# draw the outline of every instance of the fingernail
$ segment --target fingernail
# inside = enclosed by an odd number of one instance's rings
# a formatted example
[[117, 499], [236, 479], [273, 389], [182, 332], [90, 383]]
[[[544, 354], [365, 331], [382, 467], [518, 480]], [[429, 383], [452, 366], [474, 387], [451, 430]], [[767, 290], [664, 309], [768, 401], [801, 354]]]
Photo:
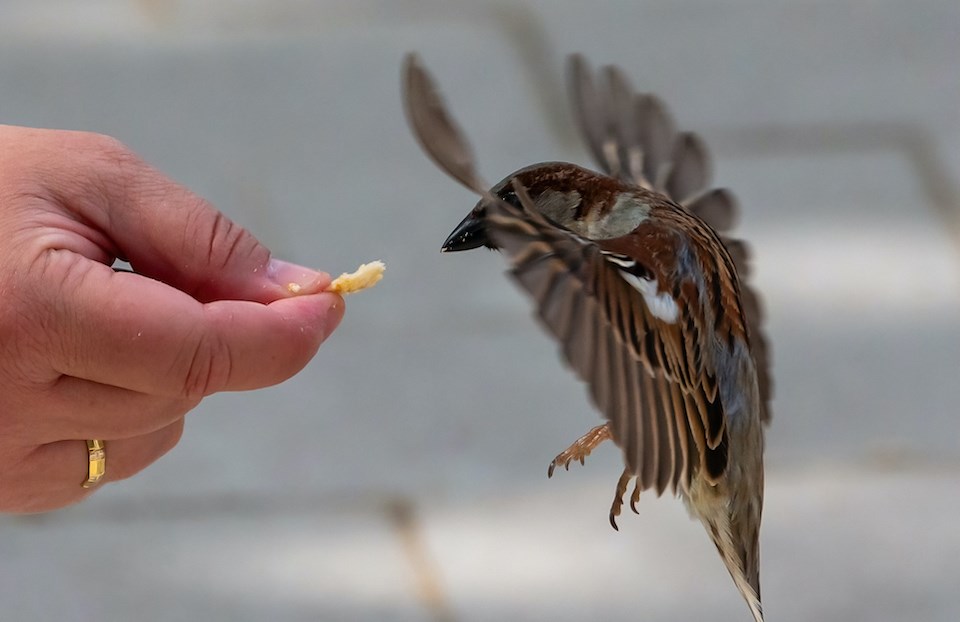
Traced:
[[326, 287], [330, 279], [327, 273], [314, 270], [278, 259], [271, 259], [267, 266], [267, 277], [274, 282], [285, 288], [292, 294], [304, 294], [315, 293]]

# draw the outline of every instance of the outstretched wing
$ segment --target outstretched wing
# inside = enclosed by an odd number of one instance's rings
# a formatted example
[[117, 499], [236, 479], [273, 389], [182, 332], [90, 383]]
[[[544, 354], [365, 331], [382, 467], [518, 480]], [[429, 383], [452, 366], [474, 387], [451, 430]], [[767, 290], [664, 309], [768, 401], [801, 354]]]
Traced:
[[665, 105], [655, 95], [635, 93], [623, 73], [615, 66], [604, 67], [598, 80], [582, 56], [573, 54], [568, 64], [568, 79], [572, 104], [578, 126], [594, 158], [606, 173], [630, 183], [660, 192], [700, 218], [716, 231], [733, 259], [741, 284], [741, 301], [747, 321], [752, 354], [757, 371], [760, 396], [761, 420], [768, 422], [771, 416], [772, 380], [769, 369], [768, 342], [763, 327], [763, 313], [760, 298], [748, 281], [750, 253], [746, 243], [727, 234], [736, 222], [737, 208], [733, 195], [725, 189], [710, 189], [710, 158], [706, 146], [697, 135], [689, 132], [676, 133], [673, 121]]
[[614, 438], [623, 449], [628, 468], [636, 473], [641, 487], [658, 492], [688, 484], [695, 473], [714, 480], [725, 472], [727, 460], [726, 431], [722, 405], [713, 372], [692, 369], [706, 360], [691, 353], [706, 348], [706, 332], [699, 331], [699, 322], [680, 316], [671, 321], [663, 321], [664, 310], [657, 310], [630, 282], [632, 275], [640, 282], [650, 271], [633, 260], [557, 226], [541, 216], [532, 206], [523, 186], [513, 181], [522, 209], [499, 201], [488, 206], [486, 218], [487, 233], [512, 262], [511, 276], [533, 297], [539, 318], [561, 345], [562, 354], [580, 378], [587, 382], [593, 402], [610, 422]]
[[405, 111], [414, 135], [424, 150], [438, 166], [467, 188], [481, 194], [486, 194], [489, 188], [476, 171], [474, 157], [470, 146], [458, 124], [448, 112], [434, 80], [415, 54], [405, 56], [402, 77], [402, 88]]
[[[725, 422], [716, 384], [698, 384], [698, 379], [714, 377], [689, 370], [683, 361], [698, 358], [688, 355], [692, 322], [683, 321], [670, 328], [656, 318], [625, 274], [646, 269], [642, 266], [630, 266], [626, 258], [579, 237], [540, 216], [521, 185], [513, 181], [521, 210], [496, 198], [484, 190], [474, 188], [486, 198], [486, 232], [514, 263], [510, 274], [532, 295], [543, 322], [559, 341], [563, 355], [589, 387], [592, 398], [611, 425], [614, 437], [623, 448], [628, 467], [637, 474], [641, 487], [659, 492], [689, 483], [696, 470], [707, 478], [722, 476], [726, 467]], [[408, 58], [405, 69], [405, 96], [408, 115], [419, 141], [440, 167], [470, 188], [476, 185], [477, 176], [469, 144], [445, 108], [430, 77], [413, 56]]]

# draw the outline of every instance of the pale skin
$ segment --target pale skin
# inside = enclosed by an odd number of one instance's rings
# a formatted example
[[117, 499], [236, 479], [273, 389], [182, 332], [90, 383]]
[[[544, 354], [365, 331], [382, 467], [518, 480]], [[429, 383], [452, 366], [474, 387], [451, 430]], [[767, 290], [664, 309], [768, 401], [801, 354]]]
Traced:
[[[85, 439], [105, 440], [107, 452], [106, 482], [127, 478], [154, 462], [179, 442], [187, 413], [211, 393], [262, 388], [282, 382], [302, 369], [341, 320], [345, 307], [340, 295], [322, 292], [330, 283], [329, 275], [272, 259], [268, 249], [202, 199], [166, 178], [114, 139], [96, 134], [0, 126], [0, 497], [0, 512], [42, 512], [78, 502], [95, 490], [83, 489], [88, 460]], [[117, 257], [129, 260], [138, 274], [114, 271], [110, 266]], [[296, 297], [290, 291], [291, 282], [301, 286]]]

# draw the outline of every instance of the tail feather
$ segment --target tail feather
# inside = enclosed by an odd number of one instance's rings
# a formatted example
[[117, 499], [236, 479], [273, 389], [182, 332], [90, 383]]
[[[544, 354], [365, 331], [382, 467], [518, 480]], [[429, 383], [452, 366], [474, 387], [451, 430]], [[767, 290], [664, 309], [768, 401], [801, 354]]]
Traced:
[[746, 520], [725, 516], [720, 520], [711, 520], [701, 515], [701, 520], [715, 545], [736, 586], [744, 598], [753, 616], [755, 622], [763, 622], [759, 572], [759, 521]]

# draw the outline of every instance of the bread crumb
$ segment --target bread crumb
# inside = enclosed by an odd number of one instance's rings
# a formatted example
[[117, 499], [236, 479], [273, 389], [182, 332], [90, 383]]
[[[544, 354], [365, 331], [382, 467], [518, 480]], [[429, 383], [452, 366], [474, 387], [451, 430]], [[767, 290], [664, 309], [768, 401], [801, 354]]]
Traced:
[[382, 279], [385, 268], [385, 264], [381, 261], [377, 260], [365, 264], [361, 264], [357, 270], [352, 273], [344, 273], [334, 280], [325, 291], [345, 295], [366, 289], [372, 287]]

